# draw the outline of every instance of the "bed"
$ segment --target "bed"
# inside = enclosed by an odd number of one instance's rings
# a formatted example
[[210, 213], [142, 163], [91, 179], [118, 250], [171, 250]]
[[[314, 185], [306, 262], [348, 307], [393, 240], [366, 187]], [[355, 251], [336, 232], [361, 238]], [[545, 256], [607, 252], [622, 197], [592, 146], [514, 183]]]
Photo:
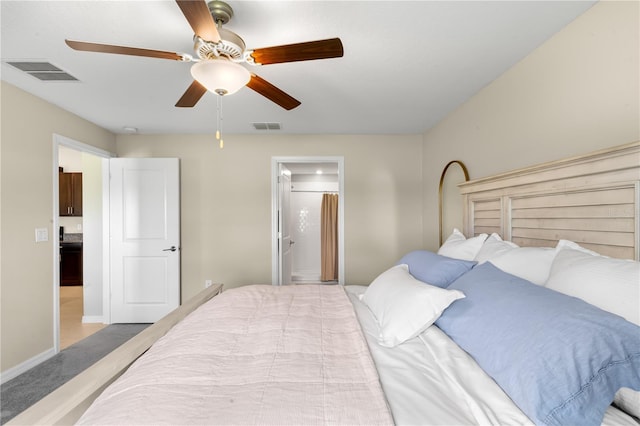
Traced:
[[219, 287], [203, 292], [172, 315], [125, 344], [120, 352], [111, 355], [9, 422], [13, 424], [364, 424], [637, 424], [640, 416], [640, 272], [638, 258], [640, 171], [640, 142], [460, 184], [464, 200], [464, 230], [454, 230], [436, 253], [420, 249], [404, 255], [396, 264], [379, 267], [380, 275], [368, 286], [285, 286], [251, 285], [221, 292]]

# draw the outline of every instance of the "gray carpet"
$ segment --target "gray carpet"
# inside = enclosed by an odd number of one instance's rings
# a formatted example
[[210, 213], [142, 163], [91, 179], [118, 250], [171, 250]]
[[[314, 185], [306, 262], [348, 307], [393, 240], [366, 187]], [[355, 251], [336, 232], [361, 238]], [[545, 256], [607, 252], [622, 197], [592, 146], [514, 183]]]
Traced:
[[112, 324], [60, 352], [53, 357], [13, 379], [1, 385], [0, 392], [1, 424], [5, 423], [90, 366], [120, 345], [150, 325], [151, 324]]

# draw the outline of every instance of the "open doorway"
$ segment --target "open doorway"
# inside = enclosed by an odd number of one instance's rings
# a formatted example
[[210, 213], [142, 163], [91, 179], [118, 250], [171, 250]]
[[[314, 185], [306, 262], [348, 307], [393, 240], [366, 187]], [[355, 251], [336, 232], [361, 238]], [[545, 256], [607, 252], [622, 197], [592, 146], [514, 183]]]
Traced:
[[[343, 157], [274, 157], [272, 165], [273, 183], [272, 199], [273, 235], [272, 241], [273, 265], [272, 283], [276, 285], [289, 284], [322, 283], [344, 284], [344, 170]], [[327, 222], [327, 212], [333, 216]], [[334, 203], [333, 211], [326, 208]]]
[[54, 151], [54, 183], [53, 187], [54, 213], [54, 298], [54, 339], [56, 352], [95, 332], [104, 327], [103, 305], [104, 283], [104, 209], [107, 198], [104, 183], [106, 158], [112, 157], [110, 153], [59, 135], [54, 135], [53, 141]]

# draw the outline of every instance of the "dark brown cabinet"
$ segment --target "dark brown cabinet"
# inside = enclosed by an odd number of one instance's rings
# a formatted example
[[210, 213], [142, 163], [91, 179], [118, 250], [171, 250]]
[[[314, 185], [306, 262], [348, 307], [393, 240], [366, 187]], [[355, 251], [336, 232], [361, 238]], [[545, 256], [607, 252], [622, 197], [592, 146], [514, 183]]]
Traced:
[[76, 172], [69, 173], [65, 172], [59, 172], [59, 216], [82, 216], [82, 173]]
[[61, 243], [60, 248], [60, 285], [83, 285], [83, 244], [80, 242], [72, 242], [70, 243]]

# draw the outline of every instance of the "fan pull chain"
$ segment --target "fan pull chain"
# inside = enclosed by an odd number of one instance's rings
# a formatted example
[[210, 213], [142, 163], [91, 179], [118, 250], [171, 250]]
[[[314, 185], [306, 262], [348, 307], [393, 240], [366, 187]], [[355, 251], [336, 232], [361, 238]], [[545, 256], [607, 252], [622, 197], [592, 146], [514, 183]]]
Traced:
[[218, 94], [217, 99], [217, 123], [216, 138], [219, 142], [219, 145], [220, 149], [224, 148], [224, 143], [222, 137], [222, 123], [223, 119], [222, 114], [222, 95]]

